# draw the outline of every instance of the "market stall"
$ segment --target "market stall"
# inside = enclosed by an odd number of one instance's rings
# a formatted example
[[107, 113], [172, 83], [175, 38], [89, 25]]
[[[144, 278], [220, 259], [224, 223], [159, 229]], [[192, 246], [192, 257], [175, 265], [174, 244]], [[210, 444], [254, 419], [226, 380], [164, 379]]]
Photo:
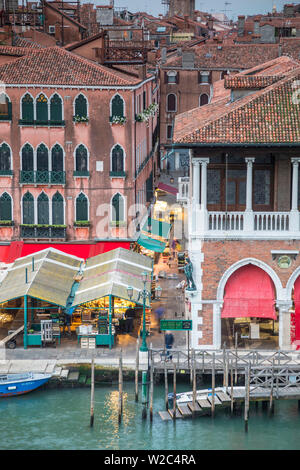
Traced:
[[[72, 315], [83, 313], [92, 319], [97, 317], [97, 324], [88, 323], [77, 328], [78, 341], [94, 339], [96, 345], [107, 345], [111, 348], [115, 342], [115, 335], [130, 332], [132, 321], [136, 308], [141, 306], [138, 294], [143, 288], [142, 274], [147, 271], [148, 279], [147, 287], [151, 291], [152, 271], [152, 259], [137, 253], [120, 248], [88, 259], [83, 271], [83, 276], [75, 293], [71, 311]], [[133, 293], [129, 298], [128, 287], [132, 287]], [[150, 308], [149, 301], [146, 307]]]

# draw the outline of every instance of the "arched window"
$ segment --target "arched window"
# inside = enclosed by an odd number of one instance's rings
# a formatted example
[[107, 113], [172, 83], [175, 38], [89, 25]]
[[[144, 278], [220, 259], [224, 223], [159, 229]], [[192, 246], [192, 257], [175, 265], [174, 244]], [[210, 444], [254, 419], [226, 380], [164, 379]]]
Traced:
[[52, 224], [55, 225], [63, 225], [64, 223], [64, 200], [62, 195], [58, 192], [57, 192], [53, 195], [52, 200]]
[[34, 199], [33, 195], [29, 192], [26, 192], [23, 197], [22, 203], [23, 215], [23, 224], [34, 224]]
[[8, 97], [5, 93], [1, 93], [0, 96], [0, 120], [11, 120], [11, 102]]
[[176, 112], [177, 104], [177, 98], [175, 94], [172, 93], [167, 96], [167, 111], [170, 112]]
[[84, 145], [80, 144], [76, 149], [75, 156], [75, 170], [81, 172], [87, 172], [88, 170], [88, 153], [86, 148]]
[[3, 143], [0, 147], [0, 174], [11, 170], [11, 152], [9, 146], [5, 143]]
[[40, 144], [37, 149], [37, 178], [37, 182], [44, 182], [42, 181], [48, 182], [49, 159], [48, 151], [47, 147], [43, 144]]
[[0, 220], [3, 221], [11, 221], [12, 219], [12, 201], [11, 196], [7, 193], [5, 192], [1, 195], [0, 200]]
[[76, 97], [75, 102], [75, 116], [79, 116], [81, 118], [87, 118], [87, 100], [84, 95], [80, 94]]
[[209, 96], [205, 93], [204, 93], [200, 95], [199, 102], [199, 106], [202, 106], [208, 104], [209, 100]]
[[27, 93], [23, 96], [22, 101], [22, 120], [25, 122], [32, 123], [34, 120], [34, 105], [32, 96], [29, 94]]
[[124, 221], [125, 219], [125, 214], [124, 199], [120, 193], [116, 193], [112, 199], [112, 220], [113, 222], [117, 222]]
[[55, 94], [51, 97], [50, 102], [50, 120], [53, 122], [61, 122], [62, 120], [62, 100], [58, 94]]
[[33, 159], [33, 149], [31, 145], [27, 143], [23, 146], [21, 154], [22, 154], [22, 170], [25, 171], [33, 171], [34, 166]]
[[49, 199], [47, 195], [43, 192], [38, 196], [37, 201], [37, 222], [38, 224], [49, 225]]
[[42, 93], [41, 93], [36, 100], [36, 121], [42, 123], [47, 123], [48, 121], [48, 100], [46, 96]]
[[118, 94], [112, 98], [111, 105], [111, 116], [113, 117], [117, 116], [118, 117], [124, 117], [124, 101], [122, 97]]
[[88, 221], [88, 200], [86, 196], [82, 193], [80, 193], [76, 199], [76, 221]]
[[51, 161], [52, 167], [51, 165], [52, 171], [63, 171], [63, 151], [62, 147], [58, 144], [57, 144], [53, 146], [51, 152]]
[[112, 151], [112, 157], [111, 166], [112, 172], [123, 172], [124, 170], [124, 152], [121, 146], [117, 144], [118, 145], [115, 145]]

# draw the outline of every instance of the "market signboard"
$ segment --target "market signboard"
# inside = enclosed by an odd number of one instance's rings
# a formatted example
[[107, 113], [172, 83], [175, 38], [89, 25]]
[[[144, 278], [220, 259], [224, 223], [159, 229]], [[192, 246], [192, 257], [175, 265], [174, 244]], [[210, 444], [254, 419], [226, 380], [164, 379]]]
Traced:
[[164, 319], [160, 320], [160, 330], [164, 331], [165, 330], [178, 330], [191, 331], [192, 329], [192, 320], [172, 319]]

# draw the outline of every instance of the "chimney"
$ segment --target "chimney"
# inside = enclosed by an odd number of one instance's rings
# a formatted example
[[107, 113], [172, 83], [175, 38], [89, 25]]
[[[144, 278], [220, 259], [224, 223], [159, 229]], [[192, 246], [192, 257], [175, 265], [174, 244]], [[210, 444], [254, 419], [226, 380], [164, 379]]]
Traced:
[[138, 68], [138, 74], [140, 79], [145, 80], [146, 78], [147, 71], [146, 68], [146, 64], [144, 64]]
[[238, 36], [242, 36], [244, 35], [245, 23], [245, 16], [243, 15], [239, 15], [238, 18]]
[[167, 51], [166, 47], [163, 47], [161, 50], [161, 62], [163, 65], [166, 61], [166, 57]]
[[253, 34], [255, 35], [259, 35], [260, 33], [260, 20], [258, 18], [254, 18], [254, 29]]
[[193, 52], [184, 51], [182, 54], [182, 68], [184, 68], [193, 69], [195, 64], [195, 53]]
[[181, 57], [182, 55], [182, 49], [183, 48], [179, 47], [177, 49], [177, 57]]

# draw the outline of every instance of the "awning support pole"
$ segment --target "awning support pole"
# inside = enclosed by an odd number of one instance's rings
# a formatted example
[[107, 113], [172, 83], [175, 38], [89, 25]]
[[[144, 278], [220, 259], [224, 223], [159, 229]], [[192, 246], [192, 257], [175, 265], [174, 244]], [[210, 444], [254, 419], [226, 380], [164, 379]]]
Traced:
[[112, 349], [112, 297], [110, 294], [109, 299], [109, 349]]
[[27, 343], [28, 345], [27, 338], [27, 295], [25, 295], [24, 298], [24, 349], [27, 349]]

